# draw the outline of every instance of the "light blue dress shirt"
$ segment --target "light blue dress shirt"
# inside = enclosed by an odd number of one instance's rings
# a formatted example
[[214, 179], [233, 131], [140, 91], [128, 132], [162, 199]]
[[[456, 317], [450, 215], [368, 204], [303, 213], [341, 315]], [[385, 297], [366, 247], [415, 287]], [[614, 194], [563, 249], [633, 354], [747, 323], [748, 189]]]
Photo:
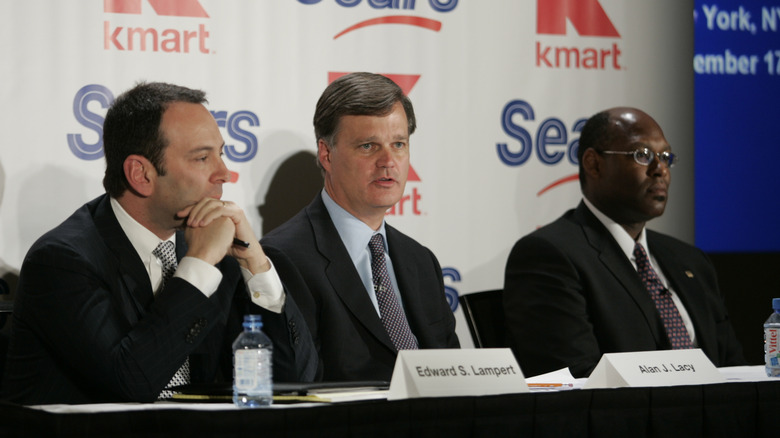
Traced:
[[403, 305], [392, 262], [389, 256], [389, 249], [385, 231], [385, 224], [384, 220], [378, 231], [373, 230], [366, 224], [352, 215], [336, 203], [323, 188], [322, 197], [325, 206], [353, 263], [378, 314], [381, 318], [377, 298], [373, 287], [371, 263], [371, 252], [368, 246], [369, 241], [374, 234], [382, 234], [384, 242], [387, 269], [397, 300], [403, 309]]

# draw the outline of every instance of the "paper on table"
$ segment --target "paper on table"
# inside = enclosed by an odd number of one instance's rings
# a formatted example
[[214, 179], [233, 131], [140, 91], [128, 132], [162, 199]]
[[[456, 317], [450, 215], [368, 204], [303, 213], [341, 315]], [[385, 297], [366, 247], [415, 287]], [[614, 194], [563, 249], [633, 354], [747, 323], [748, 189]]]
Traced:
[[766, 374], [765, 367], [761, 365], [757, 366], [745, 366], [723, 367], [717, 369], [729, 382], [738, 381], [745, 381], [749, 382], [754, 381], [780, 381], [780, 378], [774, 377], [768, 377]]
[[554, 391], [574, 389], [581, 389], [587, 379], [584, 378], [580, 379], [574, 378], [571, 374], [568, 368], [563, 368], [558, 370], [544, 374], [531, 377], [526, 379], [530, 390], [533, 392], [540, 391]]
[[323, 391], [310, 391], [308, 395], [316, 397], [322, 401], [331, 403], [366, 400], [382, 400], [387, 398], [388, 390], [375, 390], [377, 389], [353, 390], [335, 391], [331, 390]]

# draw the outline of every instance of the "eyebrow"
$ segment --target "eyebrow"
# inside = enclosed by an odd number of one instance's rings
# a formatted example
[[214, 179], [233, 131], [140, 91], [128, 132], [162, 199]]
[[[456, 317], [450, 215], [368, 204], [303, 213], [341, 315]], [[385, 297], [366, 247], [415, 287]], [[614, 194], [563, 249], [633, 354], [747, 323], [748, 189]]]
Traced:
[[[364, 139], [355, 140], [356, 144], [360, 145], [370, 143], [379, 143], [378, 138], [375, 136], [369, 136], [371, 137], [362, 138]], [[409, 136], [397, 136], [393, 138], [392, 137], [391, 142], [395, 142], [400, 141], [408, 142], [409, 138]]]
[[[635, 142], [628, 144], [631, 146], [640, 147], [650, 149], [650, 145], [644, 142]], [[667, 143], [665, 147], [664, 148], [665, 151], [671, 151], [672, 148], [670, 144]]]
[[[187, 155], [195, 155], [199, 154], [203, 152], [210, 152], [214, 150], [214, 146], [203, 145], [191, 150], [187, 152]], [[218, 151], [222, 151], [225, 147], [225, 143], [223, 142], [217, 149]]]

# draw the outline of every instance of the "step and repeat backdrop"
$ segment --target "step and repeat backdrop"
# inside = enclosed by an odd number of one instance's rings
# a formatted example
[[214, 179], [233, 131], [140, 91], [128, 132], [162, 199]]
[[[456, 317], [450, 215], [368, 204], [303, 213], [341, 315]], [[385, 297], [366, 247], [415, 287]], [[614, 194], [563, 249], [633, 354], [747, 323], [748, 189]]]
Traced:
[[411, 139], [411, 170], [404, 197], [387, 215], [387, 221], [431, 248], [442, 263], [448, 297], [458, 320], [458, 331], [465, 347], [472, 343], [456, 299], [459, 295], [502, 287], [505, 260], [515, 240], [556, 218], [580, 201], [576, 156], [579, 134], [587, 117], [605, 108], [620, 105], [639, 106], [657, 119], [681, 161], [675, 168], [668, 212], [649, 226], [693, 243], [694, 234], [693, 0], [487, 0], [98, 0], [71, 2], [48, 0], [0, 1], [0, 128], [0, 272], [12, 282], [32, 242], [100, 192], [104, 166], [101, 136], [104, 114], [115, 97], [139, 81], [166, 81], [205, 90], [227, 145], [224, 158], [233, 175], [223, 195], [244, 207], [259, 237], [307, 204], [321, 186], [312, 121], [315, 102], [329, 81], [345, 72], [368, 71], [384, 74], [396, 81], [414, 102], [419, 128]]
[[775, 224], [780, 212], [774, 181], [778, 165], [776, 158], [778, 106], [780, 102], [780, 1], [696, 0], [694, 13], [695, 27], [695, 42], [694, 69], [695, 73], [696, 205], [696, 244], [707, 252], [736, 253], [780, 253], [780, 229]]

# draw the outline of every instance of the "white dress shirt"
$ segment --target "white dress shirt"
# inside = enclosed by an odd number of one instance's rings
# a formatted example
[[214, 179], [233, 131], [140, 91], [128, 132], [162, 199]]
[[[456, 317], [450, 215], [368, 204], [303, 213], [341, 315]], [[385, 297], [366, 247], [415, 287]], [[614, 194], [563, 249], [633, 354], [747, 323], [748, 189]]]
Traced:
[[693, 345], [697, 346], [696, 336], [692, 321], [680, 298], [670, 286], [663, 272], [660, 268], [647, 244], [645, 228], [643, 228], [636, 242], [621, 225], [617, 223], [600, 211], [587, 199], [583, 198], [584, 203], [588, 208], [608, 230], [632, 264], [637, 270], [637, 264], [633, 252], [636, 243], [640, 243], [647, 253], [651, 266], [656, 273], [659, 279], [670, 294], [675, 305], [689, 334]]
[[[116, 199], [111, 196], [110, 201], [112, 209], [121, 227], [138, 254], [149, 276], [154, 294], [158, 293], [162, 278], [162, 262], [152, 253], [161, 241], [156, 235], [139, 223], [126, 212]], [[241, 272], [253, 302], [259, 306], [276, 313], [281, 313], [285, 300], [285, 296], [282, 284], [273, 264], [269, 259], [271, 267], [268, 271], [254, 275], [248, 270], [242, 267]], [[223, 275], [219, 269], [205, 261], [194, 257], [183, 257], [178, 263], [174, 276], [183, 279], [191, 284], [209, 298], [217, 290]], [[175, 232], [168, 240], [176, 244]]]

